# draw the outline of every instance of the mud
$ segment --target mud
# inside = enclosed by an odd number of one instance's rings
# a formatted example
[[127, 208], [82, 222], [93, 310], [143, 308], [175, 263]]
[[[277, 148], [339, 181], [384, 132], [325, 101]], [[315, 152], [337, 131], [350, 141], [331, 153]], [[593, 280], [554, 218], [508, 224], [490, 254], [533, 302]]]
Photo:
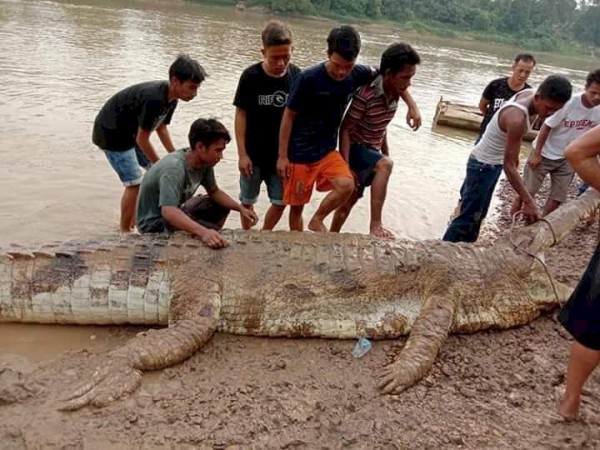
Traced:
[[[402, 341], [373, 342], [373, 349], [361, 359], [352, 358], [353, 341], [261, 339], [217, 334], [205, 348], [180, 365], [158, 373], [146, 374], [142, 388], [130, 397], [103, 409], [85, 409], [71, 414], [55, 411], [58, 400], [68, 395], [80, 380], [90, 376], [103, 347], [95, 344], [32, 364], [18, 359], [0, 361], [0, 448], [180, 448], [284, 448], [288, 449], [319, 448], [595, 448], [600, 444], [600, 372], [594, 375], [587, 386], [582, 406], [584, 421], [565, 423], [556, 414], [555, 390], [563, 383], [570, 339], [550, 314], [524, 327], [506, 331], [451, 336], [445, 344], [430, 375], [416, 386], [396, 397], [380, 396], [376, 389], [376, 375], [402, 345]], [[547, 255], [546, 261], [551, 272], [561, 281], [574, 285], [583, 271], [597, 241], [597, 224], [587, 227], [583, 224]], [[505, 182], [500, 186], [501, 209], [487, 228], [484, 240], [493, 240], [497, 230], [510, 228], [506, 205], [512, 196]], [[128, 327], [106, 328], [105, 347], [110, 349], [135, 335], [140, 329]], [[1, 400], [8, 395], [21, 395], [16, 404]]]

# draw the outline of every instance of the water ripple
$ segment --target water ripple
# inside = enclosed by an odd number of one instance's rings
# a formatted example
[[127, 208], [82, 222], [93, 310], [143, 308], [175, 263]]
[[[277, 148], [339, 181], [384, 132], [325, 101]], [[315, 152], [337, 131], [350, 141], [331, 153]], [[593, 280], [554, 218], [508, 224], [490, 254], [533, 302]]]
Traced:
[[[176, 146], [185, 146], [188, 126], [197, 116], [218, 116], [228, 127], [233, 128], [233, 96], [241, 70], [260, 59], [260, 31], [269, 18], [249, 11], [243, 12], [186, 2], [165, 2], [158, 0], [96, 0], [68, 1], [0, 0], [0, 84], [3, 88], [0, 105], [0, 208], [11, 211], [11, 218], [0, 223], [0, 234], [7, 240], [77, 237], [114, 230], [121, 187], [100, 151], [89, 142], [94, 116], [107, 98], [120, 89], [137, 82], [167, 78], [168, 67], [178, 53], [185, 52], [200, 60], [210, 75], [194, 101], [179, 106], [170, 129]], [[412, 86], [413, 97], [418, 101], [425, 122], [416, 134], [405, 125], [405, 106], [401, 107], [389, 130], [389, 141], [395, 165], [385, 212], [385, 221], [398, 235], [419, 238], [437, 237], [443, 232], [449, 212], [453, 209], [474, 135], [447, 129], [430, 130], [431, 122], [439, 95], [476, 104], [484, 86], [492, 79], [508, 72], [513, 52], [475, 42], [463, 43], [365, 27], [360, 62], [378, 66], [381, 53], [392, 40], [409, 40], [420, 53], [423, 61]], [[327, 57], [325, 40], [332, 22], [289, 18], [295, 37], [294, 63], [305, 68]], [[562, 72], [572, 79], [577, 89], [581, 88], [591, 61], [544, 56], [531, 80], [535, 85], [550, 73]], [[231, 144], [217, 170], [221, 186], [237, 197], [238, 181], [235, 143]], [[364, 232], [370, 202], [359, 202], [348, 224], [348, 230]], [[322, 195], [317, 193], [306, 210], [313, 211]], [[257, 210], [263, 215], [267, 205], [262, 199]]]

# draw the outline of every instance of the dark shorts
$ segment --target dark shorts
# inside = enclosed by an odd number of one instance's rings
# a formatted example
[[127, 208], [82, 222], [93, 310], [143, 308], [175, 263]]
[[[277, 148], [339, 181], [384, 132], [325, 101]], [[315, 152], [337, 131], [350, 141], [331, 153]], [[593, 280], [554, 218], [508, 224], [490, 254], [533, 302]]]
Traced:
[[[201, 195], [192, 197], [181, 206], [182, 211], [199, 224], [209, 229], [218, 230], [222, 228], [229, 214], [230, 210], [222, 206], [217, 204], [205, 195]], [[171, 225], [162, 218], [154, 224], [146, 228], [143, 233], [162, 233], [176, 231]]]
[[558, 314], [558, 319], [565, 328], [574, 338], [578, 342], [585, 347], [593, 350], [600, 351], [600, 244], [596, 249], [582, 278], [567, 302], [561, 309]]
[[382, 153], [376, 150], [372, 149], [360, 144], [353, 144], [350, 149], [349, 162], [350, 168], [357, 178], [358, 185], [357, 194], [359, 198], [363, 196], [365, 188], [372, 184], [375, 174], [375, 166], [384, 156]]

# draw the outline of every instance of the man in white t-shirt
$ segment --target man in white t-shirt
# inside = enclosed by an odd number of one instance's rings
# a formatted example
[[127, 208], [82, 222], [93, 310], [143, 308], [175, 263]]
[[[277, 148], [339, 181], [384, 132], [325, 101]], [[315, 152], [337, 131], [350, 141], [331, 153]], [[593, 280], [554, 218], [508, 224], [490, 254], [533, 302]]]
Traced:
[[[573, 169], [564, 156], [565, 149], [573, 140], [600, 123], [600, 68], [588, 74], [584, 92], [573, 96], [565, 106], [545, 121], [536, 141], [534, 150], [531, 154], [525, 166], [523, 176], [525, 184], [532, 197], [538, 192], [547, 174], [551, 176], [551, 184], [550, 193], [542, 214], [545, 216], [553, 211], [566, 201], [569, 187], [574, 175]], [[518, 195], [513, 204], [512, 212], [520, 211], [521, 199]]]

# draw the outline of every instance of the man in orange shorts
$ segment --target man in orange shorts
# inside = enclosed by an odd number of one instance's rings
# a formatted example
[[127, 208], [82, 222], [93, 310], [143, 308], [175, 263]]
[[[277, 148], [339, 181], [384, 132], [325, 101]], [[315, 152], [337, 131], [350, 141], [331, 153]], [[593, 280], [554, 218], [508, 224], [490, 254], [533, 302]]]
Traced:
[[280, 128], [279, 157], [277, 165], [278, 174], [284, 181], [284, 203], [290, 205], [290, 230], [303, 231], [303, 206], [309, 202], [315, 184], [318, 191], [331, 191], [323, 200], [307, 226], [311, 231], [326, 232], [325, 218], [348, 199], [354, 190], [354, 178], [347, 164], [336, 150], [338, 129], [345, 109], [354, 91], [359, 87], [370, 82], [376, 72], [370, 66], [354, 65], [361, 46], [360, 36], [352, 26], [341, 26], [333, 29], [328, 36], [328, 60], [305, 70], [296, 78], [290, 92]]
[[[336, 149], [339, 129], [344, 112], [353, 94], [358, 88], [371, 82], [376, 74], [376, 70], [369, 66], [355, 64], [361, 45], [360, 35], [351, 25], [333, 28], [328, 37], [328, 60], [303, 71], [295, 80], [290, 92], [280, 127], [279, 156], [277, 164], [278, 175], [284, 180], [284, 203], [290, 205], [290, 230], [303, 231], [303, 206], [309, 202], [315, 184], [318, 191], [331, 191], [323, 200], [308, 224], [308, 229], [317, 232], [328, 232], [323, 220], [333, 211], [344, 203], [353, 194], [355, 187], [354, 178], [347, 164]], [[408, 104], [414, 102], [407, 92], [403, 99]], [[416, 118], [419, 110], [409, 109], [409, 113]]]

